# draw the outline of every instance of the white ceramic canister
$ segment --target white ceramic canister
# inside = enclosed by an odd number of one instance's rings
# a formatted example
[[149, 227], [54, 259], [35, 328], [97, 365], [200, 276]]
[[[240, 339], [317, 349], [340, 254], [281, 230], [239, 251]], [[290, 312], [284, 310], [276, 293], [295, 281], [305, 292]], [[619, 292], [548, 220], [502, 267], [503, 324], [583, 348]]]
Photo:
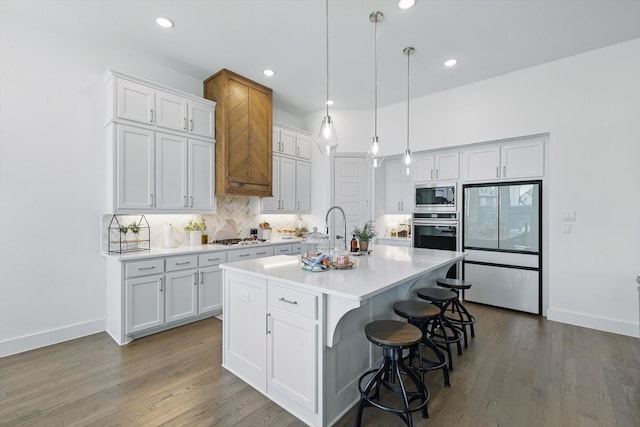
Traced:
[[165, 224], [163, 228], [163, 247], [166, 248], [172, 248], [176, 247], [175, 240], [174, 232], [174, 228], [172, 224]]

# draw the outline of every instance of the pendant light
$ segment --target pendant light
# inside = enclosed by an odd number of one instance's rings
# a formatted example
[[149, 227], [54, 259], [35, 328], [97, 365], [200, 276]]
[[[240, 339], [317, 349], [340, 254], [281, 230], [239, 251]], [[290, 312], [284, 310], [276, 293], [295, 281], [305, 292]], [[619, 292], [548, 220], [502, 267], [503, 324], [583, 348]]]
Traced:
[[412, 161], [411, 152], [409, 147], [410, 141], [409, 131], [410, 117], [410, 55], [416, 50], [412, 47], [407, 47], [403, 49], [403, 54], [407, 55], [407, 147], [403, 157], [403, 168], [404, 172], [407, 176], [411, 176], [412, 165]]
[[374, 135], [372, 144], [367, 154], [367, 162], [369, 166], [375, 168], [380, 167], [383, 160], [383, 156], [379, 144], [377, 132], [377, 91], [378, 87], [377, 70], [377, 26], [378, 22], [382, 21], [384, 17], [383, 12], [375, 11], [370, 14], [369, 19], [374, 25], [374, 101]]
[[329, 11], [328, 0], [325, 0], [326, 10], [326, 114], [323, 118], [318, 137], [318, 145], [320, 152], [328, 156], [335, 154], [338, 144], [338, 140], [333, 121], [329, 114]]

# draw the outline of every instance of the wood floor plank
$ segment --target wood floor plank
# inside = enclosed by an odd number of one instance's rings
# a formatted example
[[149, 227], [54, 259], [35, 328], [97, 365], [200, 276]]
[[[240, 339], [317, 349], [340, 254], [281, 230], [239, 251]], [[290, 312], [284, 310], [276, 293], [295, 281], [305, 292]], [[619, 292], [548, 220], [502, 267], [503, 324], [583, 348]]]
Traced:
[[[0, 427], [62, 426], [207, 426], [301, 427], [303, 423], [221, 367], [222, 331], [220, 320], [213, 318], [136, 340], [124, 347], [117, 346], [106, 332], [0, 359]], [[459, 356], [455, 354], [450, 388], [443, 387], [442, 372], [430, 372], [425, 378], [431, 393], [429, 420], [414, 414], [415, 427], [438, 426], [474, 427], [501, 426], [568, 426], [635, 427], [640, 425], [640, 340], [548, 321], [536, 316], [468, 303], [468, 307], [478, 320], [475, 338], [470, 339], [468, 348]], [[366, 408], [363, 425], [370, 427], [393, 427], [404, 425], [399, 418], [372, 408]], [[353, 426], [354, 409], [336, 423], [336, 427]]]

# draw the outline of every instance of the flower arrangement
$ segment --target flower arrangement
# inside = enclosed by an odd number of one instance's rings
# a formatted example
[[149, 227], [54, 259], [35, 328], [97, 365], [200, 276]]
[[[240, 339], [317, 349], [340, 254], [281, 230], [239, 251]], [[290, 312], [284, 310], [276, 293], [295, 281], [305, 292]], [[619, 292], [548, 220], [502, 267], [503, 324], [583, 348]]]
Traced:
[[202, 231], [206, 230], [206, 225], [204, 219], [199, 222], [194, 222], [193, 220], [189, 220], [187, 224], [184, 228], [185, 231]]
[[363, 228], [361, 230], [358, 226], [354, 227], [352, 234], [355, 235], [358, 240], [362, 242], [367, 242], [377, 235], [372, 220], [365, 223]]

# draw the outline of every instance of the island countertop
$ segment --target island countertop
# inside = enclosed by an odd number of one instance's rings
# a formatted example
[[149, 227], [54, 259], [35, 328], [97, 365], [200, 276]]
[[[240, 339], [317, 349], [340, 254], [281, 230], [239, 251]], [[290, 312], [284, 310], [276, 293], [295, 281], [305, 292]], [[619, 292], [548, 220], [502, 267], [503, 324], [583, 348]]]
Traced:
[[379, 245], [374, 247], [370, 254], [358, 256], [351, 255], [350, 260], [355, 263], [353, 269], [332, 269], [320, 272], [311, 272], [302, 269], [299, 256], [284, 255], [226, 263], [221, 265], [222, 269], [250, 274], [267, 279], [273, 279], [312, 291], [356, 301], [361, 301], [372, 297], [401, 283], [420, 278], [429, 272], [458, 261], [464, 258], [465, 253], [460, 252]]

